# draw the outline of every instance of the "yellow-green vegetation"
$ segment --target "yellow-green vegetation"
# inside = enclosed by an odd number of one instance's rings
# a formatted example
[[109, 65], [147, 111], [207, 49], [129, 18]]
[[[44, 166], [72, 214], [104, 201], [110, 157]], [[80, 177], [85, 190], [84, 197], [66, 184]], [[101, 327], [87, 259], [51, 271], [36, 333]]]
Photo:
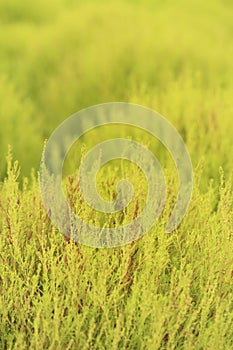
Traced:
[[[233, 94], [233, 27], [232, 22], [233, 2], [225, 0], [189, 1], [133, 0], [119, 1], [89, 0], [85, 1], [59, 0], [34, 2], [30, 1], [2, 0], [0, 6], [0, 178], [0, 349], [99, 349], [145, 350], [168, 349], [233, 349], [233, 194], [232, 190], [233, 118], [232, 98]], [[43, 207], [39, 191], [37, 171], [45, 140], [57, 126], [71, 114], [90, 105], [112, 101], [127, 101], [147, 106], [160, 112], [177, 128], [187, 145], [194, 166], [194, 190], [189, 209], [182, 223], [176, 231], [167, 234], [165, 228], [177, 196], [177, 174], [172, 160], [162, 145], [139, 130], [123, 127], [118, 129], [107, 127], [90, 132], [71, 149], [64, 166], [64, 187], [70, 204], [82, 219], [95, 225], [101, 223], [112, 227], [131, 220], [142, 211], [147, 191], [146, 179], [137, 167], [125, 161], [114, 161], [99, 172], [97, 181], [99, 190], [105, 200], [116, 197], [116, 183], [123, 177], [131, 179], [136, 193], [128, 208], [116, 215], [102, 216], [87, 206], [80, 195], [75, 176], [81, 157], [99, 141], [121, 136], [132, 138], [152, 149], [163, 166], [167, 184], [168, 197], [164, 211], [154, 226], [143, 238], [126, 246], [112, 249], [98, 249], [82, 246], [68, 240], [52, 225]]]

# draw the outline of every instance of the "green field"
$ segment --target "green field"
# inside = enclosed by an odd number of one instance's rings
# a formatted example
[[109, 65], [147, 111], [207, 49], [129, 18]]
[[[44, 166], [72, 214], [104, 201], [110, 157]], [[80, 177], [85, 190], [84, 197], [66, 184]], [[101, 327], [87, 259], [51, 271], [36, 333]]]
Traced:
[[[0, 278], [0, 349], [10, 349], [147, 350], [166, 349], [231, 350], [233, 346], [233, 152], [233, 60], [233, 2], [229, 0], [177, 0], [122, 0], [117, 2], [100, 0], [57, 0], [34, 2], [27, 0], [0, 0]], [[100, 169], [97, 180], [99, 191], [106, 200], [116, 197], [116, 184], [122, 177], [131, 179], [136, 193], [128, 208], [114, 215], [104, 215], [94, 211], [82, 199], [75, 183], [76, 171], [84, 154], [101, 141], [120, 136], [134, 139], [152, 150], [163, 167], [167, 185], [168, 196], [163, 213], [151, 230], [140, 239], [122, 247], [109, 249], [91, 248], [66, 239], [50, 221], [43, 207], [39, 189], [38, 170], [45, 141], [56, 127], [73, 113], [89, 106], [112, 101], [122, 101], [136, 103], [158, 111], [172, 123], [183, 137], [191, 156], [194, 172], [194, 185], [193, 196], [187, 213], [179, 228], [168, 234], [165, 229], [176, 198], [178, 186], [176, 168], [164, 146], [144, 132], [135, 128], [106, 126], [89, 132], [73, 146], [64, 164], [63, 183], [68, 200], [74, 210], [84, 221], [97, 226], [101, 223], [113, 228], [129, 222], [144, 209], [147, 187], [146, 178], [136, 166], [126, 161], [117, 160]]]

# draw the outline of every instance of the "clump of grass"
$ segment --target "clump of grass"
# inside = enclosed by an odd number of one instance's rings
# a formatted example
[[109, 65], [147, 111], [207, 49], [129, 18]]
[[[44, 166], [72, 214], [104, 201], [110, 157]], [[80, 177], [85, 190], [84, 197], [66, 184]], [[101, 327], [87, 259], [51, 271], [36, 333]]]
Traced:
[[[172, 207], [171, 192], [163, 215], [153, 228], [141, 239], [125, 246], [113, 249], [96, 249], [75, 244], [72, 240], [68, 241], [53, 227], [42, 206], [36, 178], [32, 173], [30, 181], [25, 178], [21, 187], [18, 182], [19, 170], [18, 165], [9, 155], [7, 176], [1, 186], [0, 237], [0, 307], [1, 312], [0, 343], [2, 349], [21, 348], [80, 349], [139, 349], [184, 348], [231, 349], [233, 338], [232, 280], [233, 276], [232, 251], [233, 245], [232, 226], [232, 178], [225, 179], [223, 170], [220, 171], [219, 185], [214, 187], [212, 182], [204, 195], [199, 189], [199, 179], [201, 175], [201, 167], [197, 168], [194, 195], [189, 211], [180, 227], [171, 234], [165, 232], [167, 217]], [[73, 182], [67, 179], [67, 196], [75, 196]], [[106, 177], [102, 176], [99, 185], [102, 190]], [[135, 174], [135, 181], [140, 185], [140, 174]], [[114, 168], [109, 170], [109, 177], [114, 176]], [[85, 219], [86, 209], [80, 215]], [[78, 207], [78, 196], [74, 203]]]

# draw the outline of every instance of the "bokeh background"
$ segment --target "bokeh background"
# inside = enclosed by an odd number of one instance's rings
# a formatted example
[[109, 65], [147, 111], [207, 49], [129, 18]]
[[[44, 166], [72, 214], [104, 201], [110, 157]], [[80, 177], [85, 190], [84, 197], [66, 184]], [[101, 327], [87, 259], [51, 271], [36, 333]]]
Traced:
[[203, 160], [205, 164], [204, 169], [203, 188], [210, 178], [218, 177], [219, 165], [223, 166], [226, 175], [231, 167], [233, 122], [232, 124], [233, 68], [233, 2], [229, 0], [180, 0], [176, 1], [146, 0], [107, 1], [101, 0], [76, 1], [72, 0], [57, 0], [33, 2], [28, 0], [0, 0], [0, 175], [1, 179], [5, 176], [8, 145], [12, 145], [14, 158], [19, 160], [22, 175], [28, 175], [33, 167], [37, 170], [45, 140], [58, 125], [69, 116], [82, 108], [95, 104], [114, 101], [125, 101], [138, 103], [152, 108], [161, 113], [176, 126], [187, 144], [195, 167]]

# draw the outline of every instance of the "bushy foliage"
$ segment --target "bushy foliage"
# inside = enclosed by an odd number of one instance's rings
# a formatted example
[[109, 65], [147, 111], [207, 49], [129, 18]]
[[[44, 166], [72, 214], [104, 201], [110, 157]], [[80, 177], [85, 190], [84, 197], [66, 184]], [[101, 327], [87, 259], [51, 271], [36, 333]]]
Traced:
[[[43, 1], [36, 3], [30, 1], [0, 1], [0, 153], [1, 157], [0, 174], [2, 181], [0, 185], [0, 349], [188, 349], [233, 349], [233, 306], [232, 301], [233, 279], [233, 228], [232, 158], [233, 150], [232, 97], [233, 91], [232, 78], [232, 3], [226, 0], [190, 1], [130, 0], [117, 2], [100, 0], [76, 1], [71, 0]], [[171, 234], [166, 233], [165, 228], [177, 194], [177, 176], [173, 163], [163, 146], [138, 129], [108, 127], [90, 132], [71, 149], [64, 166], [64, 188], [69, 203], [82, 219], [95, 225], [103, 221], [110, 226], [128, 222], [144, 208], [146, 189], [145, 179], [140, 171], [126, 162], [114, 162], [98, 173], [98, 188], [103, 198], [115, 198], [117, 181], [123, 176], [133, 180], [135, 195], [131, 204], [124, 212], [104, 217], [96, 213], [83, 202], [75, 179], [76, 169], [84, 153], [100, 141], [117, 136], [131, 137], [151, 148], [163, 165], [167, 181], [168, 197], [162, 216], [142, 239], [120, 248], [110, 249], [95, 249], [79, 245], [65, 238], [51, 223], [44, 210], [39, 191], [37, 171], [45, 140], [59, 123], [78, 110], [94, 104], [121, 100], [141, 104], [157, 110], [174, 124], [185, 140], [193, 162], [195, 179], [193, 196], [189, 210], [179, 228]]]

